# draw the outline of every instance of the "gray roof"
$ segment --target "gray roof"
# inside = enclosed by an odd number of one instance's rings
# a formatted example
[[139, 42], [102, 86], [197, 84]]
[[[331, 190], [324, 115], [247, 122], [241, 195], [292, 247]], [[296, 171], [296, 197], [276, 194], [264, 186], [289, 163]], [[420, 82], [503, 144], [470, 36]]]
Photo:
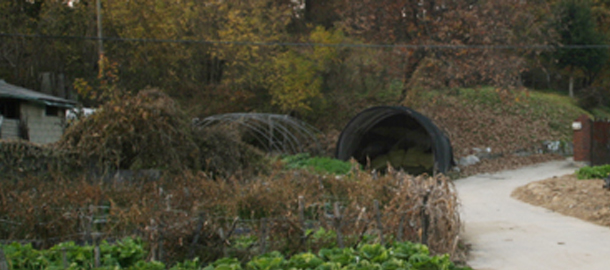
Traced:
[[0, 98], [10, 98], [26, 100], [52, 106], [64, 107], [71, 108], [76, 106], [76, 101], [69, 100], [54, 96], [38, 92], [21, 87], [6, 83], [4, 80], [0, 80]]

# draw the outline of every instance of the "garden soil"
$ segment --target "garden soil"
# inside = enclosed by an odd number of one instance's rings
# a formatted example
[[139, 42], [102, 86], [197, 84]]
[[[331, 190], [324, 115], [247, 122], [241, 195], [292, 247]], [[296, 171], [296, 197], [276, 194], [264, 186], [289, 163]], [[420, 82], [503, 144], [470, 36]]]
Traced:
[[[560, 213], [559, 209], [568, 208], [585, 216], [604, 216], [608, 204], [604, 202], [598, 206], [594, 206], [595, 202], [608, 201], [608, 195], [602, 188], [601, 181], [570, 182], [570, 177], [579, 166], [568, 159], [543, 163], [514, 170], [509, 170], [491, 174], [479, 174], [454, 181], [461, 201], [464, 230], [460, 237], [471, 249], [467, 264], [476, 269], [608, 269], [610, 249], [610, 228]], [[523, 202], [511, 196], [514, 190], [529, 184], [526, 191], [524, 187], [515, 192], [515, 197], [522, 197], [541, 202], [555, 199], [556, 204], [561, 205], [560, 200], [568, 206], [558, 206], [557, 210], [548, 209]], [[594, 198], [603, 194], [606, 199]], [[592, 210], [589, 215], [584, 213]]]
[[582, 180], [578, 180], [574, 174], [564, 175], [565, 176], [553, 177], [545, 180], [534, 182], [518, 188], [512, 192], [512, 197], [536, 206], [540, 206], [553, 211], [604, 226], [610, 227], [610, 190], [603, 188], [604, 181], [600, 179]]

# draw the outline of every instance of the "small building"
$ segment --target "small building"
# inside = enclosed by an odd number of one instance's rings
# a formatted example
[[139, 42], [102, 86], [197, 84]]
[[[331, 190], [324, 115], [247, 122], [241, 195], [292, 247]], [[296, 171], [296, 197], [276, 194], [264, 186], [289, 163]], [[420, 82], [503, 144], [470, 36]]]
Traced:
[[67, 109], [76, 107], [77, 102], [38, 92], [6, 83], [4, 80], [0, 80], [0, 140], [15, 139], [24, 139], [36, 143], [43, 144], [55, 142], [60, 139], [64, 132], [66, 111]]

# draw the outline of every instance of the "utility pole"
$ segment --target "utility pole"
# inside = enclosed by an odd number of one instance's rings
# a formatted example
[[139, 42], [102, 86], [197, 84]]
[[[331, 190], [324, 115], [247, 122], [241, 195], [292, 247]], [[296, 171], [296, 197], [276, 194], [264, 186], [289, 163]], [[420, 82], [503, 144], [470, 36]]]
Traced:
[[104, 48], [103, 44], [102, 25], [102, 17], [101, 4], [101, 0], [96, 0], [97, 22], [97, 27], [98, 47], [98, 51], [99, 59], [98, 63], [99, 67], [99, 75], [103, 77], [104, 69]]

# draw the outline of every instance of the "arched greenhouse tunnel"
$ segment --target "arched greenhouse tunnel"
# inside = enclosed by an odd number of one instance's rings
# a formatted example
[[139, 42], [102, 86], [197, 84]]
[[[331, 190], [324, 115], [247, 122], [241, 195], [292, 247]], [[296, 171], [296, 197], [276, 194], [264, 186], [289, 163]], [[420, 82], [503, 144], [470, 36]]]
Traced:
[[427, 173], [431, 175], [436, 172], [445, 173], [454, 165], [452, 150], [449, 139], [431, 120], [419, 113], [407, 107], [399, 107], [381, 106], [366, 109], [353, 118], [343, 130], [337, 143], [336, 152], [336, 159], [347, 160], [353, 157], [361, 164], [380, 171], [385, 171], [389, 162], [394, 168], [401, 169], [410, 174], [416, 175]]

